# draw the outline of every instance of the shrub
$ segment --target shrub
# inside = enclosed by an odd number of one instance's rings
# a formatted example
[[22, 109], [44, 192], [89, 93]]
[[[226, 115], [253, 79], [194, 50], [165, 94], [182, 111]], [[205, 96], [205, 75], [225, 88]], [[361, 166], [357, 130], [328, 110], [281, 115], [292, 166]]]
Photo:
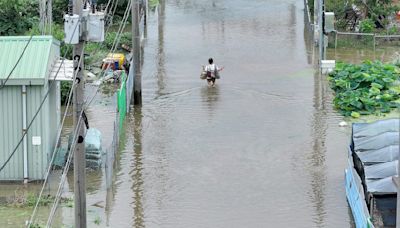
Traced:
[[373, 32], [375, 28], [375, 24], [373, 20], [371, 19], [365, 19], [359, 22], [361, 23], [359, 24], [360, 28], [360, 32], [365, 33], [371, 33]]
[[11, 35], [18, 35], [23, 34], [33, 26], [33, 25], [38, 23], [39, 19], [38, 20], [39, 15], [38, 11], [34, 9], [38, 9], [38, 5], [37, 1], [21, 0], [16, 0], [12, 1], [6, 0], [0, 0], [0, 36]]

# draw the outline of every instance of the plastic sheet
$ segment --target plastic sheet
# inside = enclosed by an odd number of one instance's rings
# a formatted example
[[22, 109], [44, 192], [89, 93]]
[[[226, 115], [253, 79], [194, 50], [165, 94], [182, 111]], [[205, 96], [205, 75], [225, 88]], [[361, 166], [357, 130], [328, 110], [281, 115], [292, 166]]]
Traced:
[[354, 123], [352, 129], [352, 145], [350, 148], [354, 156], [349, 156], [349, 160], [350, 162], [354, 157], [353, 164], [366, 187], [366, 191], [375, 194], [391, 194], [397, 191], [392, 179], [392, 177], [398, 175], [398, 165], [400, 137], [399, 132], [399, 119], [387, 119], [368, 124], [362, 123]]
[[376, 180], [367, 180], [368, 192], [373, 193], [383, 194], [384, 193], [388, 194], [392, 194], [397, 192], [397, 190], [392, 177], [387, 177], [382, 179]]
[[369, 123], [357, 123], [353, 124], [353, 138], [368, 137], [376, 136], [385, 132], [397, 132], [399, 131], [400, 123], [399, 119], [390, 119], [386, 120], [383, 120], [368, 124]]
[[400, 140], [399, 139], [400, 136], [398, 131], [396, 132], [387, 132], [376, 135], [371, 137], [353, 138], [354, 144], [354, 148], [356, 152], [361, 151], [372, 150], [376, 150], [392, 145], [399, 145]]
[[357, 153], [358, 156], [363, 163], [368, 164], [388, 162], [396, 160], [398, 160], [400, 150], [399, 145], [392, 145], [387, 147], [386, 147], [376, 150], [371, 150]]
[[86, 151], [101, 151], [102, 149], [101, 143], [102, 141], [102, 136], [100, 131], [94, 128], [90, 128], [87, 132], [85, 139], [85, 145]]
[[373, 165], [367, 166], [366, 165], [364, 169], [365, 171], [365, 178], [368, 179], [380, 179], [396, 175], [398, 175], [398, 160], [394, 160], [396, 161], [387, 162]]

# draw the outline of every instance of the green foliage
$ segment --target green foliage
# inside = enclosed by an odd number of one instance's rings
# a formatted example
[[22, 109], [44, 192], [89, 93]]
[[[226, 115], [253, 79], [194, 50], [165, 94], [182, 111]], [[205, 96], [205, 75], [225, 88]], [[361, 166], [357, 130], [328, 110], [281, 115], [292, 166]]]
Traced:
[[66, 81], [61, 81], [61, 104], [64, 105], [68, 98], [69, 94], [69, 92], [72, 86], [72, 82]]
[[148, 5], [149, 5], [149, 9], [152, 10], [154, 10], [157, 6], [159, 4], [159, 0], [149, 0]]
[[[131, 33], [125, 32], [120, 36], [119, 42], [119, 46], [118, 44], [117, 48], [123, 46], [121, 45], [126, 45], [130, 47], [132, 44], [132, 37]], [[106, 34], [105, 41], [104, 41], [106, 48], [111, 49], [113, 45], [113, 43], [117, 35], [117, 32], [110, 32]]]
[[365, 33], [371, 33], [373, 32], [375, 28], [375, 24], [373, 20], [371, 19], [365, 19], [361, 21], [359, 27], [360, 25], [360, 32]]
[[[39, 206], [47, 206], [52, 203], [53, 203], [54, 197], [48, 196], [42, 196], [39, 202]], [[26, 205], [24, 206], [32, 207], [36, 205], [36, 201], [38, 200], [38, 196], [37, 198], [34, 194], [28, 194], [27, 200], [26, 201]]]
[[334, 104], [337, 109], [346, 116], [352, 116], [356, 118], [361, 114], [371, 114], [386, 113], [391, 111], [391, 108], [396, 107], [395, 100], [399, 99], [400, 91], [394, 90], [392, 86], [394, 82], [400, 79], [400, 71], [397, 66], [390, 64], [384, 64], [378, 61], [373, 62], [369, 61], [365, 61], [361, 65], [357, 65], [342, 63], [338, 63], [335, 71], [331, 73], [329, 78], [332, 88], [335, 92]]
[[382, 27], [386, 27], [389, 22], [388, 19], [389, 16], [394, 15], [395, 12], [399, 10], [399, 7], [394, 4], [392, 0], [367, 0], [366, 3], [367, 7], [368, 18], [372, 19], [372, 21], [376, 22], [382, 26]]
[[355, 0], [326, 0], [325, 3], [325, 11], [328, 12], [333, 12], [335, 13], [336, 23], [335, 22], [336, 29], [343, 29], [347, 26], [346, 15], [346, 11], [350, 9], [355, 2]]
[[53, 13], [53, 21], [57, 24], [63, 24], [63, 18], [66, 13], [67, 13], [68, 9], [68, 0], [53, 0], [52, 5]]
[[98, 216], [97, 215], [94, 221], [93, 221], [96, 225], [100, 225], [101, 223], [101, 218]]
[[394, 26], [392, 27], [387, 30], [387, 34], [389, 35], [393, 35], [398, 34], [398, 30], [397, 26]]
[[311, 18], [309, 19], [313, 20], [314, 16], [314, 0], [308, 0], [308, 5], [310, 13]]
[[24, 33], [40, 20], [38, 19], [39, 13], [37, 12], [38, 6], [38, 1], [22, 0], [12, 0], [14, 1], [6, 0], [0, 0], [0, 36], [11, 35], [19, 35]]
[[[388, 25], [389, 21], [388, 18], [400, 9], [399, 6], [395, 5], [392, 0], [366, 0], [366, 5], [360, 0], [325, 0], [325, 12], [334, 12], [335, 14], [336, 21], [335, 25], [338, 30], [346, 30], [349, 22], [354, 22], [354, 18], [353, 18], [347, 14], [352, 11], [353, 5], [357, 6], [358, 9], [363, 12], [366, 12], [366, 19], [372, 20], [363, 27], [360, 23], [360, 32], [364, 29], [369, 32], [375, 32], [376, 28], [376, 24], [381, 26], [384, 28]], [[313, 5], [310, 4], [310, 10]], [[362, 17], [357, 19], [363, 19]], [[371, 28], [371, 24], [372, 26], [372, 31]]]

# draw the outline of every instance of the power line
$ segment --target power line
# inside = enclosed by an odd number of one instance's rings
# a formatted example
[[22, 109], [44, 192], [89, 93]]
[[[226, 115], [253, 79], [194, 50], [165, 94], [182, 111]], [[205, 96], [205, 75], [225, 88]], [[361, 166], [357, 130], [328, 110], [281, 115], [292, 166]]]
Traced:
[[[76, 143], [72, 143], [73, 147], [71, 147], [69, 153], [68, 157], [67, 162], [64, 168], [63, 173], [53, 205], [46, 225], [47, 227], [51, 226], [60, 199], [62, 194], [61, 191], [64, 185], [67, 172], [71, 163], [73, 154], [74, 154]], [[121, 25], [118, 33], [113, 43], [113, 47], [112, 47], [111, 51], [115, 51], [116, 48], [119, 42], [119, 35], [121, 35], [122, 31], [126, 24], [129, 13], [127, 13], [125, 22]], [[82, 110], [84, 110], [89, 107], [92, 102], [97, 94], [99, 90], [99, 86], [90, 100], [89, 98], [86, 102], [86, 105]], [[77, 138], [78, 128], [76, 128], [75, 131], [73, 138], [73, 142], [76, 142]], [[83, 111], [79, 115], [80, 117], [77, 125], [81, 124], [82, 116]], [[102, 71], [103, 75], [110, 66], [108, 66], [108, 68]], [[129, 7], [127, 7], [127, 12], [129, 12]]]
[[[76, 127], [75, 130], [73, 137], [73, 141], [72, 146], [70, 149], [66, 164], [64, 167], [63, 173], [58, 188], [53, 205], [51, 209], [50, 214], [47, 221], [46, 227], [51, 227], [52, 222], [60, 199], [62, 194], [62, 192], [61, 192], [65, 182], [66, 176], [68, 172], [70, 165], [71, 164], [73, 155], [74, 155], [75, 149], [77, 142], [78, 137], [77, 136], [79, 132], [79, 127]], [[78, 120], [77, 126], [78, 126], [83, 123], [81, 123], [83, 111], [84, 110], [83, 108], [80, 114], [80, 118]]]
[[0, 89], [3, 89], [5, 86], [7, 82], [18, 65], [24, 54], [31, 41], [33, 37], [33, 34], [32, 34], [29, 39], [23, 50], [16, 63], [7, 77], [4, 82], [3, 84], [3, 81], [0, 87]]
[[[56, 147], [55, 145], [55, 149], [54, 149], [52, 158], [50, 162], [48, 170], [45, 176], [45, 181], [43, 185], [40, 193], [35, 205], [33, 212], [29, 221], [28, 226], [33, 222], [36, 212], [38, 206], [46, 184], [52, 165], [55, 155]], [[116, 37], [115, 38], [112, 47], [110, 51], [112, 52], [115, 51], [120, 39], [121, 34], [126, 25], [128, 17], [129, 17], [129, 9], [130, 7], [128, 3], [128, 6], [125, 12], [123, 20], [123, 23], [121, 24]], [[97, 94], [99, 90], [99, 86], [94, 93], [94, 94], [90, 100], [88, 99], [87, 105], [83, 110], [87, 108], [92, 102]], [[61, 130], [64, 122], [67, 111], [66, 109], [66, 111], [64, 115], [62, 123], [60, 127], [57, 139], [56, 146], [59, 140], [59, 135], [61, 134]], [[70, 91], [68, 100], [66, 104], [67, 104], [67, 108], [68, 109], [72, 93], [73, 88], [75, 85], [74, 83], [73, 86]], [[110, 67], [109, 65], [107, 68], [102, 70], [103, 77], [105, 73]], [[79, 121], [82, 119], [81, 113]], [[74, 78], [76, 77], [76, 73], [75, 72]], [[81, 58], [79, 61], [83, 60]], [[56, 199], [54, 200], [57, 200], [57, 196]], [[69, 169], [69, 164], [68, 167]], [[50, 217], [52, 216], [51, 214]]]
[[[15, 147], [13, 151], [9, 156], [5, 162], [0, 168], [0, 174], [2, 171], [14, 155], [22, 142], [24, 138], [27, 134], [34, 121], [38, 115], [42, 108], [44, 103], [48, 96], [55, 82], [59, 72], [65, 60], [65, 58], [68, 52], [69, 48], [67, 48], [67, 50], [64, 55], [59, 67], [57, 71], [53, 81], [51, 82], [49, 87], [43, 99], [40, 104], [38, 109], [32, 119], [27, 128], [24, 132], [16, 147]], [[74, 29], [73, 34], [76, 31], [78, 23], [77, 24]], [[71, 35], [71, 39], [72, 41], [72, 37]], [[32, 34], [31, 39], [33, 36]]]
[[[43, 184], [34, 208], [33, 212], [29, 221], [28, 226], [29, 228], [29, 226], [33, 220], [40, 202], [44, 189], [47, 183], [50, 172], [55, 158], [57, 147], [57, 145], [60, 139], [61, 133], [66, 117], [68, 110], [70, 106], [72, 95], [73, 94], [72, 92], [74, 88], [75, 85], [74, 82], [69, 92], [68, 101], [67, 99], [66, 106], [67, 106], [61, 123], [58, 130], [56, 141], [53, 152], [52, 157], [49, 164], [48, 168], [45, 175], [45, 180]], [[76, 76], [76, 71], [73, 78], [73, 82], [75, 80]], [[81, 60], [82, 59], [78, 60], [81, 61]]]

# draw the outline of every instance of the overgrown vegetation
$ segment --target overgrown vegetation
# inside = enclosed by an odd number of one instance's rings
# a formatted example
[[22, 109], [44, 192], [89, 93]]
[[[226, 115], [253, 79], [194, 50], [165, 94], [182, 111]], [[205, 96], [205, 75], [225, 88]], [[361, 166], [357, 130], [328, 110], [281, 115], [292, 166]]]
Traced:
[[[365, 32], [374, 32], [378, 33], [389, 32], [398, 32], [392, 27], [388, 27], [390, 23], [390, 19], [395, 17], [396, 12], [400, 10], [400, 7], [391, 0], [368, 0], [364, 1], [360, 0], [325, 0], [325, 12], [334, 12], [336, 20], [336, 29], [341, 31], [346, 30]], [[313, 16], [314, 4], [314, 0], [309, 0], [308, 2], [311, 15]]]
[[31, 28], [34, 24], [38, 22], [38, 14], [35, 9], [38, 9], [38, 1], [22, 0], [16, 0], [12, 1], [6, 0], [0, 0], [0, 36], [9, 35], [16, 35], [21, 34], [25, 32]]
[[329, 78], [332, 89], [335, 91], [334, 105], [343, 115], [357, 118], [361, 115], [368, 114], [374, 114], [387, 113], [391, 111], [391, 109], [397, 107], [400, 95], [400, 86], [397, 84], [400, 78], [400, 71], [399, 67], [393, 64], [384, 64], [378, 61], [366, 61], [359, 65], [344, 63], [338, 63], [334, 72], [330, 74]]
[[[38, 197], [32, 193], [28, 193], [24, 191], [20, 191], [16, 190], [14, 196], [10, 197], [8, 197], [7, 202], [8, 207], [9, 206], [22, 208], [20, 207], [31, 207], [35, 206], [38, 199]], [[47, 206], [53, 203], [55, 199], [55, 197], [50, 195], [45, 195], [43, 196], [42, 196], [39, 202], [39, 206]], [[73, 200], [69, 198], [61, 198], [60, 202], [67, 205], [67, 206], [72, 203], [73, 203]]]
[[368, 19], [365, 19], [361, 21], [360, 22], [359, 26], [360, 28], [359, 27], [360, 32], [365, 33], [372, 33], [374, 30], [374, 21], [372, 19], [366, 18]]

